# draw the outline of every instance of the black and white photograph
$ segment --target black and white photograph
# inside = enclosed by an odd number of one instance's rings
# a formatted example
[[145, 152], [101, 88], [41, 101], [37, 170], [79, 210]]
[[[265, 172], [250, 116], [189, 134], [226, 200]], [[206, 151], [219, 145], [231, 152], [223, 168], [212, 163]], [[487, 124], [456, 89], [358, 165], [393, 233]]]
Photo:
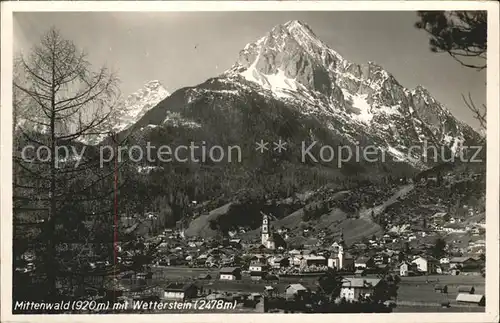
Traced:
[[[2, 97], [2, 144], [2, 201], [7, 201], [2, 207], [2, 281], [8, 289], [8, 318], [15, 321], [16, 315], [63, 314], [294, 314], [359, 313], [484, 314], [481, 323], [498, 316], [498, 129], [487, 130], [487, 121], [498, 128], [498, 60], [498, 25], [498, 3], [457, 1], [457, 11], [451, 5], [428, 7], [416, 0], [413, 9], [393, 10], [388, 0], [376, 10], [315, 8], [312, 2], [288, 11], [284, 3], [274, 10], [263, 2], [252, 7], [223, 1], [204, 11], [203, 3], [165, 10], [120, 10], [120, 2], [109, 2], [109, 8], [93, 11], [90, 1], [86, 10], [61, 1], [63, 10], [34, 10], [24, 4], [1, 3], [10, 13], [10, 40], [4, 39], [4, 21], [2, 25]], [[11, 55], [5, 64], [4, 47], [10, 41]], [[496, 73], [496, 84], [490, 83], [490, 73]]]

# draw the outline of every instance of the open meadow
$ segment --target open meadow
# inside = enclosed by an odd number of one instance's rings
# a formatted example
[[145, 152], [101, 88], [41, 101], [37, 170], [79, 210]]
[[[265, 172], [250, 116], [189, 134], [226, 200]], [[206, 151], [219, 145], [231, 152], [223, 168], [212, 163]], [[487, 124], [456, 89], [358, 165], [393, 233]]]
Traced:
[[[399, 285], [397, 302], [398, 306], [397, 311], [414, 312], [415, 307], [422, 308], [427, 308], [429, 312], [475, 311], [484, 311], [485, 307], [480, 307], [476, 305], [469, 305], [457, 304], [455, 300], [458, 294], [458, 286], [473, 286], [475, 290], [475, 294], [485, 294], [485, 279], [480, 276], [470, 276], [460, 275], [456, 276], [446, 275], [431, 275], [429, 276], [403, 277]], [[434, 289], [436, 284], [445, 285], [448, 287], [448, 293], [441, 293]], [[440, 307], [441, 303], [449, 301], [451, 308], [444, 308]]]

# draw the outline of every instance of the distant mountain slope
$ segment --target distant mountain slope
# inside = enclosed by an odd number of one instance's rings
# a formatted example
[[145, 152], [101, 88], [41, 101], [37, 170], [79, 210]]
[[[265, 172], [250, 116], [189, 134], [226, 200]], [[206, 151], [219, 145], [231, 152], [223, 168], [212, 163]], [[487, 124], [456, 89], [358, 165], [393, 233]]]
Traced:
[[317, 140], [321, 142], [355, 146], [373, 146], [386, 154], [386, 158], [405, 163], [416, 169], [423, 169], [433, 164], [433, 160], [421, 161], [425, 153], [421, 149], [409, 150], [414, 146], [434, 145], [444, 149], [445, 154], [458, 154], [460, 146], [478, 142], [481, 138], [472, 128], [457, 119], [422, 86], [410, 90], [405, 88], [389, 73], [380, 66], [372, 62], [362, 65], [351, 63], [318, 39], [307, 25], [298, 21], [293, 21], [275, 27], [266, 35], [255, 42], [247, 45], [240, 53], [237, 62], [226, 72], [197, 86], [181, 89], [149, 111], [134, 125], [134, 130], [149, 129], [160, 126], [182, 133], [186, 131], [203, 133], [212, 144], [222, 144], [225, 139], [232, 139], [233, 143], [243, 140], [249, 145], [262, 134], [270, 134], [277, 138], [285, 137], [299, 146], [300, 142]]
[[[170, 95], [170, 94], [159, 81], [154, 80], [145, 84], [143, 88], [125, 98], [118, 106], [114, 108], [115, 113], [114, 113], [106, 125], [106, 131], [109, 132], [119, 133], [127, 129], [132, 126], [150, 110], [154, 107], [161, 101]], [[90, 135], [84, 136], [81, 141], [86, 144], [93, 145], [100, 143], [109, 135], [103, 134], [101, 135]]]
[[[140, 177], [151, 192], [158, 191], [174, 194], [181, 192], [193, 200], [203, 201], [220, 198], [229, 203], [240, 199], [239, 192], [246, 190], [244, 194], [261, 198], [272, 196], [287, 197], [332, 183], [373, 181], [379, 183], [386, 177], [408, 178], [442, 163], [440, 159], [427, 158], [426, 146], [435, 146], [441, 152], [440, 157], [449, 157], [460, 153], [461, 146], [476, 145], [482, 137], [469, 126], [458, 120], [422, 86], [411, 89], [406, 88], [382, 67], [372, 62], [360, 65], [352, 63], [321, 41], [307, 25], [296, 20], [275, 27], [267, 34], [242, 49], [234, 65], [224, 72], [197, 85], [179, 89], [145, 112], [137, 122], [121, 131], [120, 136], [130, 138], [130, 144], [156, 147], [167, 145], [174, 149], [180, 145], [204, 145], [207, 150], [216, 145], [221, 147], [238, 146], [241, 150], [241, 160], [201, 160], [202, 152], [197, 151], [185, 161], [141, 161], [141, 167], [148, 166], [155, 170], [148, 176]], [[214, 233], [212, 228], [206, 229], [208, 217], [200, 216], [190, 228], [194, 235], [204, 231]], [[341, 220], [356, 230], [371, 223], [364, 218], [350, 219]], [[376, 150], [376, 161], [369, 160], [361, 151], [370, 147]], [[268, 150], [262, 153], [256, 152], [256, 142], [269, 142]], [[275, 152], [273, 142], [286, 141], [286, 151]], [[338, 147], [350, 148], [351, 158], [339, 154]], [[304, 148], [314, 143], [309, 152], [319, 160], [304, 156]], [[377, 203], [386, 201], [390, 197], [383, 195]], [[342, 218], [342, 214], [336, 212], [334, 217]]]

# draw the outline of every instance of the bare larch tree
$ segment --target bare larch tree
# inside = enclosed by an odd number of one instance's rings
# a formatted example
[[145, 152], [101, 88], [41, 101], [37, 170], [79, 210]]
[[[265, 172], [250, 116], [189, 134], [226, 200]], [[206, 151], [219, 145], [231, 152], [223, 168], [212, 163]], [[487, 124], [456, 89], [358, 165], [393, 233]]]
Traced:
[[[19, 256], [30, 246], [36, 246], [37, 267], [34, 275], [46, 284], [41, 298], [51, 300], [72, 292], [61, 287], [69, 275], [82, 272], [90, 256], [106, 258], [113, 254], [111, 245], [113, 240], [113, 215], [116, 210], [113, 200], [117, 190], [115, 176], [120, 171], [115, 160], [102, 164], [97, 147], [85, 143], [108, 136], [110, 123], [115, 113], [119, 96], [118, 86], [119, 80], [108, 68], [102, 67], [94, 71], [85, 52], [77, 48], [72, 41], [64, 39], [58, 30], [51, 28], [27, 55], [20, 53], [15, 59], [13, 88], [14, 132], [13, 162], [14, 188], [14, 255]], [[16, 287], [14, 282], [14, 297]]]

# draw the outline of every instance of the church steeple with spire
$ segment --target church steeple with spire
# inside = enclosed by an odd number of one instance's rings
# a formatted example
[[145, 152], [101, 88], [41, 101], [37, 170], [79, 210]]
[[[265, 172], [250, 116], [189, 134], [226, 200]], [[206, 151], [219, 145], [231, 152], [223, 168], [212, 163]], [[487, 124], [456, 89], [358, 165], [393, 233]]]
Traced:
[[340, 234], [339, 243], [338, 241], [339, 245], [341, 245], [343, 247], [345, 247], [345, 243], [343, 229], [341, 229]]
[[340, 269], [344, 268], [344, 262], [343, 264], [344, 256], [344, 250], [345, 244], [343, 231], [341, 228], [341, 233], [340, 235], [338, 251], [339, 267]]
[[261, 241], [262, 245], [266, 247], [268, 249], [274, 250], [275, 248], [275, 244], [273, 236], [273, 234], [271, 231], [271, 227], [269, 221], [269, 217], [266, 213], [262, 213], [263, 217], [262, 223], [261, 234]]

